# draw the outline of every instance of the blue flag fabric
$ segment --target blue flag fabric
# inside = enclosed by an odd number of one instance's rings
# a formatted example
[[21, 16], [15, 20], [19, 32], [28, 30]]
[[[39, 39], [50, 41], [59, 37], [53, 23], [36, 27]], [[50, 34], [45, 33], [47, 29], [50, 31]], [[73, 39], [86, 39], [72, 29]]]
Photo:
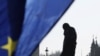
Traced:
[[10, 33], [10, 31], [8, 19], [8, 15], [7, 12], [8, 14], [7, 5], [7, 0], [0, 0], [0, 56], [8, 56], [8, 52], [4, 49], [1, 47], [7, 43], [7, 39]]
[[[8, 13], [9, 17], [10, 27], [11, 31], [10, 29], [10, 35], [14, 42], [13, 43], [15, 44], [11, 45], [15, 48], [14, 49], [16, 49], [16, 44], [19, 39], [19, 37], [22, 31], [22, 24], [24, 19], [25, 5], [26, 0], [8, 0]], [[15, 54], [16, 50], [14, 50], [12, 54], [10, 55], [15, 56]], [[14, 45], [15, 45], [15, 46], [14, 47]]]
[[8, 8], [9, 12], [8, 10], [9, 19], [11, 27], [11, 36], [15, 39], [13, 40], [18, 40], [21, 33], [23, 20], [24, 20], [24, 17], [25, 5], [26, 0], [8, 0]]
[[41, 41], [47, 34], [52, 28], [61, 17], [64, 13], [69, 7], [72, 3], [74, 1], [72, 0], [27, 0], [26, 4], [25, 13], [25, 18], [24, 20], [22, 33], [20, 37], [16, 51], [16, 54], [14, 55], [19, 56], [29, 56], [32, 52], [32, 51], [34, 52], [38, 45]]
[[24, 18], [24, 14], [25, 0], [20, 0], [22, 1], [18, 0], [0, 0], [0, 56], [12, 56], [13, 53], [15, 49], [17, 40], [18, 40], [21, 32], [21, 28], [22, 22]]

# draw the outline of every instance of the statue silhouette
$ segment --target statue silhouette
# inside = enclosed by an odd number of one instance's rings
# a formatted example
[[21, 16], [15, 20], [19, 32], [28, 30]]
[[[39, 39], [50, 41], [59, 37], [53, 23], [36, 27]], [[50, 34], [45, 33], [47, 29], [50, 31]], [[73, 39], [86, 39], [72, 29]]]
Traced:
[[74, 56], [75, 54], [76, 42], [77, 36], [74, 28], [69, 26], [69, 24], [65, 23], [63, 25], [64, 33], [64, 37], [65, 35], [63, 46], [63, 50], [61, 54], [61, 56]]

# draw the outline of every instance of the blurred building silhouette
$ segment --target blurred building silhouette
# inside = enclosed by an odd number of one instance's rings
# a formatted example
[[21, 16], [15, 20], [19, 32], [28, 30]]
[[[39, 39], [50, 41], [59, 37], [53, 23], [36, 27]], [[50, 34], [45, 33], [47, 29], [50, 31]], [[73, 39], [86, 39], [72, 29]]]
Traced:
[[33, 52], [32, 56], [39, 56], [39, 46], [34, 53]]
[[97, 42], [97, 39], [95, 42], [93, 38], [93, 42], [92, 42], [90, 54], [87, 56], [100, 56], [100, 47]]
[[[57, 51], [53, 53], [48, 55], [49, 56], [60, 56], [61, 54], [61, 52], [59, 51]], [[40, 54], [40, 56], [47, 56], [44, 54]]]
[[59, 51], [56, 52], [49, 55], [52, 56], [60, 56], [61, 54], [61, 52]]

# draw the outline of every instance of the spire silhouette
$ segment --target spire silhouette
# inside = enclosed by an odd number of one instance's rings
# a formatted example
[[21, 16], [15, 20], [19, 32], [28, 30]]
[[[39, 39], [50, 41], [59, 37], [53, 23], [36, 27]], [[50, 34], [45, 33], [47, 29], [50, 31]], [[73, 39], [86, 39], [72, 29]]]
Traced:
[[94, 37], [93, 40], [93, 41], [91, 45], [91, 50], [89, 56], [100, 56], [100, 45], [99, 47], [97, 40], [97, 36], [94, 41]]

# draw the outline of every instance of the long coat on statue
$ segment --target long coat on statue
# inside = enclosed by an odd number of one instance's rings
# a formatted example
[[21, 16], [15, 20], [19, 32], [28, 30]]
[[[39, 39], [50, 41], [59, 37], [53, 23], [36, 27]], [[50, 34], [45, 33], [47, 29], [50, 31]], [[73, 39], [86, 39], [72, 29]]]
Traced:
[[77, 39], [76, 33], [74, 28], [69, 26], [66, 22], [64, 25], [63, 23], [64, 34], [65, 38], [64, 39], [63, 48], [63, 52], [62, 50], [61, 56], [74, 56], [75, 54], [76, 42], [76, 37]]

